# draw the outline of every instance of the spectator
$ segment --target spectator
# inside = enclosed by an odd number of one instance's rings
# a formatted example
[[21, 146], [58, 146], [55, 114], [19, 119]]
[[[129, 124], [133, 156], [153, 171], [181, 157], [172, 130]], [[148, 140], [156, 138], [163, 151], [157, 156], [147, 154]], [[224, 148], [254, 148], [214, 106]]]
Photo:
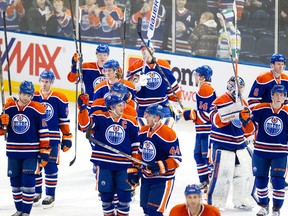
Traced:
[[[215, 14], [224, 10], [233, 10], [233, 8], [234, 0], [207, 0], [207, 3], [209, 11]], [[236, 0], [236, 4], [237, 14], [237, 20], [240, 20], [241, 18], [244, 6], [243, 7], [244, 3], [245, 0]]]
[[191, 46], [192, 50], [192, 55], [209, 56], [213, 57], [216, 55], [217, 45], [218, 36], [217, 29], [217, 24], [214, 19], [214, 15], [210, 12], [205, 12], [201, 15], [200, 19], [199, 24], [196, 28], [194, 28], [192, 32], [189, 36], [189, 42]]
[[95, 2], [98, 0], [86, 0], [86, 4], [79, 7], [80, 12], [81, 16], [81, 26], [80, 24], [81, 30], [81, 38], [84, 40], [95, 41], [98, 39], [99, 35], [100, 27], [101, 27], [99, 13], [100, 15], [100, 9], [97, 3]]
[[[147, 39], [147, 35], [149, 23], [152, 14], [153, 0], [148, 0], [147, 2], [143, 0], [143, 5], [140, 10], [132, 15], [131, 18], [130, 22], [132, 25], [136, 25], [138, 21], [138, 18], [142, 18], [142, 21], [141, 32], [144, 39]], [[163, 33], [164, 27], [163, 23], [165, 19], [166, 13], [166, 11], [163, 5], [160, 5], [160, 6], [156, 20], [155, 29], [154, 35], [151, 41], [153, 44], [155, 49], [161, 49], [163, 44]], [[138, 37], [137, 41], [137, 45], [141, 45], [141, 41]]]
[[[231, 53], [233, 58], [237, 57], [235, 56], [237, 55], [235, 54], [240, 52], [241, 42], [240, 30], [236, 29], [233, 23], [234, 19], [234, 14], [232, 10], [223, 10], [222, 12], [217, 14], [217, 16], [220, 20], [220, 24], [222, 27], [219, 31], [218, 41], [216, 57], [218, 58], [225, 59], [231, 59]], [[220, 19], [223, 15], [224, 19]]]
[[272, 12], [274, 10], [274, 6], [275, 2], [274, 0], [245, 0], [244, 4], [244, 8], [245, 10], [249, 10], [251, 12], [255, 12], [253, 11], [261, 9], [266, 11], [267, 12]]
[[[184, 7], [186, 6], [187, 0], [176, 0], [176, 7], [177, 5], [176, 12], [176, 52], [181, 53], [191, 54], [191, 47], [188, 41], [189, 34], [192, 32], [192, 28], [196, 27], [195, 26], [196, 18], [193, 12]], [[168, 37], [168, 48], [171, 49], [172, 47], [172, 36], [170, 31], [170, 37]]]
[[19, 28], [20, 21], [25, 15], [25, 10], [22, 4], [22, 2], [21, 0], [17, 0], [11, 1], [7, 6], [5, 0], [0, 0], [0, 10], [1, 14], [0, 19], [0, 28], [3, 28], [4, 24], [3, 15], [3, 11], [6, 10], [6, 28], [10, 30], [18, 30]]

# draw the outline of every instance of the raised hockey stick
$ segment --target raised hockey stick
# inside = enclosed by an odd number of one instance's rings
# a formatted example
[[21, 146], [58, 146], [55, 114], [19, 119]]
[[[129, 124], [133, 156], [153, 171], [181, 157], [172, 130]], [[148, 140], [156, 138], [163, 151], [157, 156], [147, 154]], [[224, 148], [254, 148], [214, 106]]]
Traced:
[[167, 77], [164, 73], [162, 69], [159, 65], [155, 57], [154, 57], [152, 52], [149, 48], [147, 44], [142, 36], [141, 30], [142, 22], [142, 18], [138, 18], [137, 27], [137, 32], [141, 40], [145, 46], [147, 50], [152, 58], [152, 61], [155, 62], [156, 65], [159, 71], [168, 85], [177, 101], [182, 109], [184, 109], [183, 105], [181, 101], [173, 89]]
[[[2, 112], [5, 113], [5, 98], [4, 85], [3, 78], [4, 80], [2, 66], [1, 56], [0, 59], [0, 81], [1, 97], [1, 104]], [[3, 125], [4, 135], [4, 139], [7, 140], [7, 126], [5, 125]], [[1, 47], [0, 45], [0, 54], [2, 54]]]
[[239, 56], [238, 41], [238, 26], [237, 22], [238, 16], [237, 11], [236, 0], [234, 0], [233, 5], [234, 18], [235, 36], [236, 49], [235, 52], [235, 60], [236, 68], [235, 66], [237, 77], [238, 75], [238, 62]]
[[148, 166], [149, 165], [145, 162], [136, 158], [132, 157], [132, 156], [121, 151], [112, 147], [97, 140], [91, 137], [90, 133], [91, 129], [92, 126], [89, 126], [86, 131], [86, 138], [91, 142], [102, 147], [111, 151], [127, 158], [130, 159], [130, 160], [142, 165]]
[[123, 19], [124, 17], [123, 24], [123, 33], [122, 48], [122, 62], [123, 60], [122, 65], [122, 82], [124, 85], [125, 71], [125, 56], [126, 40], [126, 6], [124, 10], [124, 14]]

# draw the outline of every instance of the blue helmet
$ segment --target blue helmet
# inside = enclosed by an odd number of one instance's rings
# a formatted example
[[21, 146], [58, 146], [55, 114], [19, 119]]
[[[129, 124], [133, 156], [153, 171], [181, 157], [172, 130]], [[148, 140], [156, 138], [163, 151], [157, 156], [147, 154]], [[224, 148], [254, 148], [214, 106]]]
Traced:
[[184, 192], [185, 196], [187, 196], [191, 194], [196, 194], [201, 195], [202, 193], [199, 185], [195, 184], [190, 184], [192, 185], [187, 185]]
[[129, 96], [129, 92], [126, 86], [119, 82], [114, 83], [111, 87], [110, 91], [111, 93], [115, 92], [121, 94], [121, 95], [125, 101], [126, 100], [127, 100]]
[[101, 44], [97, 46], [96, 50], [96, 54], [99, 53], [108, 53], [109, 55], [110, 51], [109, 46], [106, 44]]
[[284, 96], [287, 97], [287, 90], [286, 89], [283, 85], [277, 84], [273, 86], [271, 90], [271, 96], [275, 95], [273, 94], [277, 92], [278, 93], [284, 93]]
[[145, 113], [152, 115], [159, 116], [160, 116], [160, 118], [161, 120], [164, 116], [163, 110], [163, 106], [156, 104], [154, 105], [152, 105], [146, 108]]
[[122, 102], [124, 102], [123, 98], [117, 95], [111, 94], [109, 94], [105, 99], [105, 105], [108, 109], [112, 106], [113, 108], [118, 104]]
[[103, 69], [106, 69], [111, 68], [115, 70], [116, 70], [120, 68], [119, 62], [116, 60], [108, 60], [108, 62], [107, 60], [103, 66]]
[[52, 84], [54, 82], [55, 78], [55, 76], [53, 72], [48, 70], [43, 70], [45, 71], [41, 72], [39, 79], [40, 82], [40, 79], [47, 79], [51, 80]]
[[195, 70], [199, 75], [200, 76], [204, 76], [205, 78], [205, 80], [210, 80], [211, 77], [213, 73], [212, 69], [208, 65], [204, 65], [199, 67], [198, 66]]
[[19, 93], [21, 93], [28, 94], [33, 96], [34, 94], [34, 86], [32, 82], [28, 81], [24, 81], [20, 84], [20, 88]]
[[286, 63], [286, 59], [283, 55], [279, 54], [273, 54], [270, 60], [270, 63], [274, 64], [276, 62], [284, 62], [285, 65]]

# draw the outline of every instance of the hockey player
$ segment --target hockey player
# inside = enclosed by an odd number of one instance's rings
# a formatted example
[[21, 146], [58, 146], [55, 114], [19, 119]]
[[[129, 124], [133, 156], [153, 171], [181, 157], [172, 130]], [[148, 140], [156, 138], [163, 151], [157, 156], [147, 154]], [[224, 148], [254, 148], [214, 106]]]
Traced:
[[184, 204], [179, 204], [173, 207], [170, 212], [168, 216], [190, 216], [194, 215], [209, 216], [220, 216], [220, 212], [219, 211], [216, 207], [202, 203], [202, 194], [201, 189], [197, 184], [193, 184], [191, 185], [187, 185], [185, 189], [184, 194], [186, 199], [186, 203]]
[[[235, 115], [234, 111], [238, 108], [234, 106], [239, 106], [238, 110], [244, 110], [244, 106], [248, 104], [239, 96], [243, 93], [245, 85], [244, 81], [241, 77], [237, 77], [239, 84], [239, 90], [237, 91], [235, 76], [232, 76], [227, 83], [227, 91], [213, 102], [214, 109], [211, 114], [211, 121], [212, 125], [210, 137], [211, 143], [211, 148], [213, 149], [212, 156], [214, 164], [214, 170], [212, 174], [212, 178], [208, 192], [208, 204], [213, 205], [219, 208], [225, 208], [228, 194], [231, 184], [233, 188], [233, 201], [235, 208], [250, 210], [253, 208], [253, 200], [251, 194], [253, 187], [252, 162], [245, 143], [245, 136], [249, 136], [255, 129], [252, 122], [245, 124], [240, 121], [238, 111]], [[222, 115], [223, 110], [229, 110], [233, 113], [229, 116]], [[240, 101], [243, 105], [238, 105]]]
[[[104, 44], [99, 44], [96, 49], [96, 53], [97, 61], [95, 62], [84, 62], [82, 65], [83, 80], [85, 88], [85, 92], [89, 95], [90, 101], [89, 100], [89, 105], [91, 105], [93, 101], [93, 94], [95, 86], [105, 79], [103, 72], [103, 66], [108, 59], [110, 51], [108, 45]], [[79, 55], [79, 54], [75, 53], [72, 59], [71, 71], [69, 73], [67, 77], [70, 82], [78, 82], [79, 80], [79, 75], [77, 72], [77, 63]]]
[[[135, 86], [136, 92], [136, 100], [139, 106], [138, 113], [138, 118], [139, 126], [141, 127], [146, 124], [146, 119], [145, 121], [144, 114], [145, 110], [148, 106], [157, 104], [163, 106], [164, 117], [163, 117], [162, 121], [170, 127], [174, 126], [174, 120], [169, 105], [169, 100], [178, 116], [182, 111], [177, 99], [173, 93], [173, 90], [177, 96], [180, 101], [181, 99], [181, 91], [177, 82], [171, 71], [169, 63], [165, 60], [161, 59], [152, 59], [152, 57], [142, 42], [140, 49], [143, 57], [143, 59], [135, 61], [129, 68], [128, 71], [127, 78], [133, 82]], [[151, 52], [154, 53], [153, 43], [149, 42], [148, 46]], [[155, 60], [163, 71], [161, 72], [157, 66]], [[172, 90], [169, 86], [167, 82], [171, 84]], [[165, 79], [164, 74], [167, 77]]]
[[[143, 209], [145, 215], [154, 216], [162, 216], [168, 204], [170, 196], [172, 192], [175, 178], [175, 172], [182, 160], [181, 152], [179, 146], [179, 142], [175, 131], [166, 125], [162, 124], [161, 120], [164, 115], [164, 108], [160, 105], [155, 104], [146, 108], [145, 113], [145, 117], [148, 125], [143, 126], [139, 132], [140, 147], [139, 150], [142, 155], [142, 160], [148, 164], [148, 167], [142, 166], [142, 174], [140, 194], [140, 205]], [[136, 169], [134, 173], [137, 173]]]
[[260, 74], [256, 79], [253, 84], [249, 94], [248, 99], [249, 108], [253, 110], [253, 107], [258, 104], [262, 102], [271, 102], [271, 93], [270, 93], [272, 88], [275, 84], [279, 84], [283, 85], [287, 90], [288, 88], [288, 78], [287, 74], [283, 73], [286, 65], [286, 59], [283, 55], [279, 54], [273, 54], [270, 60], [270, 64], [271, 70], [267, 72]]
[[196, 85], [200, 87], [196, 95], [197, 110], [192, 109], [184, 111], [183, 115], [185, 120], [191, 120], [195, 122], [196, 134], [196, 140], [194, 150], [194, 158], [196, 162], [197, 166], [197, 170], [199, 178], [201, 185], [201, 189], [204, 189], [204, 193], [207, 192], [209, 180], [208, 175], [210, 174], [209, 165], [208, 153], [209, 139], [209, 135], [211, 131], [211, 126], [210, 115], [212, 106], [212, 102], [216, 99], [216, 94], [214, 89], [210, 83], [213, 72], [211, 68], [207, 65], [203, 65], [195, 69], [195, 73]]
[[[51, 151], [48, 165], [44, 168], [45, 174], [45, 180], [46, 196], [42, 203], [43, 208], [49, 208], [54, 206], [55, 196], [55, 192], [57, 184], [58, 179], [58, 175], [59, 153], [59, 149], [61, 148], [63, 152], [67, 152], [71, 148], [72, 144], [72, 135], [70, 131], [70, 125], [69, 127], [70, 120], [68, 116], [69, 114], [68, 101], [67, 97], [63, 94], [59, 92], [52, 90], [52, 86], [55, 80], [55, 76], [53, 72], [48, 70], [44, 70], [39, 77], [40, 87], [40, 91], [35, 91], [35, 94], [33, 100], [41, 103], [45, 106], [46, 110], [46, 123], [47, 121], [50, 137], [50, 141]], [[42, 194], [42, 181], [43, 183], [42, 171], [36, 178], [36, 193], [34, 199], [34, 206], [39, 205], [41, 200]]]
[[[116, 95], [108, 95], [105, 100], [105, 104], [109, 111], [105, 112], [100, 111], [92, 112], [90, 120], [87, 108], [87, 104], [85, 99], [85, 95], [81, 94], [78, 99], [79, 114], [79, 128], [84, 132], [89, 126], [91, 127], [90, 132], [94, 139], [125, 153], [133, 156], [137, 153], [139, 145], [138, 130], [137, 121], [133, 117], [123, 114], [125, 105], [123, 98]], [[118, 215], [128, 216], [130, 208], [131, 195], [130, 186], [127, 182], [127, 170], [132, 164], [131, 160], [119, 154], [117, 154], [92, 142], [91, 141], [92, 149], [91, 162], [100, 167], [99, 168], [99, 175], [98, 188], [101, 198], [104, 216], [114, 216], [114, 211], [116, 211]], [[116, 210], [113, 202], [114, 194], [118, 194], [118, 198], [119, 202]]]
[[[252, 119], [257, 127], [256, 139], [254, 145], [254, 151], [252, 159], [253, 174], [256, 178], [256, 183], [257, 193], [259, 200], [258, 205], [262, 207], [256, 216], [265, 216], [269, 214], [269, 200], [268, 195], [269, 169], [270, 171], [270, 176], [273, 188], [273, 211], [272, 215], [276, 216], [280, 215], [280, 210], [283, 204], [285, 195], [285, 181], [287, 158], [287, 144], [288, 122], [288, 106], [283, 104], [287, 96], [287, 90], [283, 85], [275, 84], [271, 90], [271, 98], [272, 102], [268, 103], [262, 103], [255, 105], [252, 114]], [[242, 118], [246, 121], [251, 120], [250, 115], [245, 115], [247, 116]]]
[[8, 132], [6, 148], [6, 154], [8, 158], [8, 177], [10, 177], [10, 181], [14, 201], [17, 212], [11, 216], [29, 216], [32, 208], [33, 200], [35, 193], [35, 183], [36, 173], [39, 172], [39, 168], [47, 165], [51, 149], [49, 143], [49, 133], [45, 117], [45, 107], [39, 103], [32, 100], [34, 92], [33, 82], [25, 81], [20, 84], [18, 100], [14, 99], [8, 100], [5, 105], [5, 113], [1, 115], [0, 130], [0, 134], [3, 135], [3, 125], [7, 125], [7, 132]]

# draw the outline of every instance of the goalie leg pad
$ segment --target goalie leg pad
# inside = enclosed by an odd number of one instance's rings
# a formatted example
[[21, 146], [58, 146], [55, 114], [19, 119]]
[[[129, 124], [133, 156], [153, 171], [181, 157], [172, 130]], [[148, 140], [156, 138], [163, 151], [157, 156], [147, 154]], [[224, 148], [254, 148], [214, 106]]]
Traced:
[[236, 151], [236, 156], [239, 162], [235, 167], [233, 182], [233, 202], [236, 207], [246, 206], [248, 210], [249, 209], [252, 209], [255, 204], [253, 201], [251, 194], [253, 190], [254, 180], [254, 178], [252, 174], [252, 159], [247, 149], [241, 149]]
[[[219, 208], [225, 208], [228, 195], [231, 184], [232, 184], [235, 165], [235, 153], [231, 151], [221, 150], [216, 150], [214, 165], [214, 169], [210, 186], [208, 194], [208, 204], [213, 205]], [[229, 161], [229, 163], [226, 162]]]

